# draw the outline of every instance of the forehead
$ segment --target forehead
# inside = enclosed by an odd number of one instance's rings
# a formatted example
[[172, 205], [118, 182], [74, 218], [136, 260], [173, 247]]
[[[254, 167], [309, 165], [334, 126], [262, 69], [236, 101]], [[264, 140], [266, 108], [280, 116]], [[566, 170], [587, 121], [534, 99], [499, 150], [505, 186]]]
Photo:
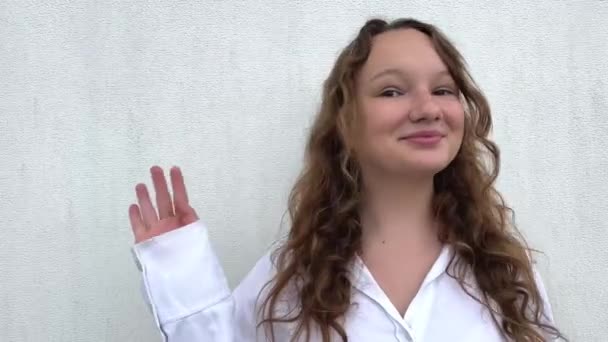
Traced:
[[414, 29], [399, 29], [382, 33], [374, 37], [372, 41], [372, 47], [368, 58], [361, 71], [362, 75], [370, 75], [386, 68], [398, 68], [403, 70], [408, 73], [423, 72], [435, 73], [446, 69], [445, 65], [436, 51], [429, 37], [425, 34]]

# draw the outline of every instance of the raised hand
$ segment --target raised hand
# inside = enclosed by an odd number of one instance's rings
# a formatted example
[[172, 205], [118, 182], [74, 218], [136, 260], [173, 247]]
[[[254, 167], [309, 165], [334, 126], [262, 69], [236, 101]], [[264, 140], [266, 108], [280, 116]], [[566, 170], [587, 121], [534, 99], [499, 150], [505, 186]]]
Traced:
[[129, 210], [129, 216], [136, 243], [143, 241], [162, 234], [180, 228], [199, 219], [194, 209], [189, 205], [187, 193], [182, 173], [178, 167], [171, 168], [170, 172], [170, 176], [173, 192], [173, 199], [171, 197], [165, 177], [162, 168], [153, 165], [150, 169], [156, 196], [157, 211], [151, 201], [146, 185], [142, 183], [137, 184], [135, 188], [137, 198], [139, 205], [135, 204], [130, 205]]

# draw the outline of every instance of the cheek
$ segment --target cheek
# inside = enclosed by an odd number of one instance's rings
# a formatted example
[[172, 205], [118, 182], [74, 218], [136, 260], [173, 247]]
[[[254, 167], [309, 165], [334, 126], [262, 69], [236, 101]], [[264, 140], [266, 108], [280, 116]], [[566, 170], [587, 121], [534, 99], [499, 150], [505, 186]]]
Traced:
[[444, 119], [451, 131], [461, 136], [464, 130], [465, 119], [465, 115], [463, 106], [459, 103], [454, 103], [446, 108], [445, 115]]
[[402, 123], [398, 113], [403, 112], [398, 110], [394, 104], [380, 101], [373, 103], [367, 103], [366, 107], [362, 107], [360, 134], [357, 142], [358, 150], [362, 159], [374, 163], [391, 157], [385, 154], [390, 153], [391, 149], [387, 148], [393, 139], [394, 133]]
[[403, 125], [403, 121], [407, 119], [406, 110], [403, 109], [404, 105], [398, 101], [390, 101], [369, 101], [365, 109], [363, 117], [367, 133], [367, 136], [375, 137], [380, 136], [387, 136]]

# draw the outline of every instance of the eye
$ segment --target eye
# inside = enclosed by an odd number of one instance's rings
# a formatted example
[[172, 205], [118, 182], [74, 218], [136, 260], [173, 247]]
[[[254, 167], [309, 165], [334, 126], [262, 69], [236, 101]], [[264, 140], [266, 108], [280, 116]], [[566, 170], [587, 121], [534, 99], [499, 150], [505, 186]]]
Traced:
[[442, 96], [451, 95], [455, 95], [456, 93], [456, 92], [448, 88], [441, 88], [436, 90], [432, 93], [435, 95]]
[[398, 90], [393, 88], [388, 88], [390, 89], [385, 89], [380, 95], [380, 96], [385, 97], [396, 97], [402, 95], [403, 93]]

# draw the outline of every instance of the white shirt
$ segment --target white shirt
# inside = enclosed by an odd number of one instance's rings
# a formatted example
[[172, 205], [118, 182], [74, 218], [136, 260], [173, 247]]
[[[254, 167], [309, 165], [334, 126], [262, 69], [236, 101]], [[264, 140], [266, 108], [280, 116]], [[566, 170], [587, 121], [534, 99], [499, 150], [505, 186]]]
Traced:
[[[257, 314], [260, 307], [259, 293], [275, 271], [268, 254], [261, 258], [234, 291], [230, 291], [225, 275], [211, 246], [206, 228], [200, 220], [186, 226], [135, 245], [133, 249], [135, 259], [142, 273], [143, 291], [160, 332], [166, 342], [267, 342], [264, 326], [256, 329], [259, 318]], [[457, 281], [445, 272], [452, 254], [451, 248], [445, 247], [426, 276], [421, 287], [409, 306], [404, 316], [400, 315], [360, 259], [356, 260], [352, 274], [353, 291], [352, 305], [345, 317], [344, 326], [349, 342], [407, 342], [495, 342], [504, 341], [489, 314], [488, 309], [466, 294]], [[274, 325], [276, 342], [289, 342], [295, 324], [278, 323]], [[552, 321], [551, 311], [542, 282], [535, 269], [539, 288], [544, 298], [548, 319]], [[311, 341], [320, 341], [317, 331], [313, 331]]]

